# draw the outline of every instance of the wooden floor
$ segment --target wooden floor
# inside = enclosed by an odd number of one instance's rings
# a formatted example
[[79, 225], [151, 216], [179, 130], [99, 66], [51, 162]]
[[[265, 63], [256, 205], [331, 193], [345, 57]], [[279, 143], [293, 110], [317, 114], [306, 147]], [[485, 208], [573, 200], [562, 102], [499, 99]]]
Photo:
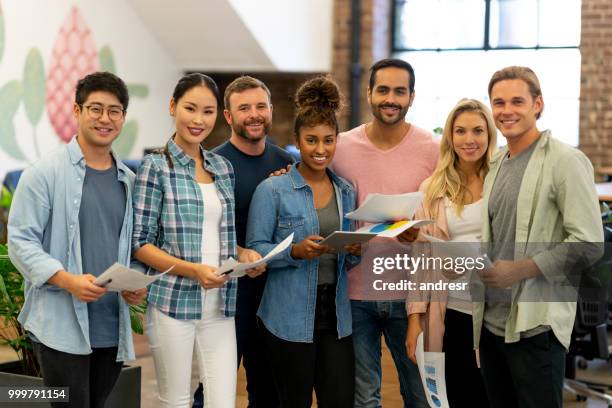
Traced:
[[[156, 381], [152, 358], [144, 337], [137, 336], [135, 340], [138, 359], [135, 364], [142, 366], [142, 407], [151, 408], [158, 408]], [[403, 404], [399, 389], [399, 383], [393, 362], [388, 349], [383, 347], [382, 359], [383, 381], [381, 393], [382, 397], [382, 404], [384, 408], [402, 408]], [[586, 371], [579, 370], [577, 375], [580, 380], [587, 380], [612, 385], [612, 362], [598, 361], [591, 361]], [[244, 370], [241, 366], [238, 374], [236, 408], [243, 408], [247, 407], [246, 383]], [[577, 403], [571, 395], [566, 394], [564, 408], [607, 408], [604, 403], [590, 399], [586, 402]], [[197, 386], [197, 367], [195, 364], [192, 369], [192, 390]], [[312, 407], [317, 407], [315, 402]]]
[[[139, 357], [135, 364], [142, 366], [142, 407], [151, 408], [157, 407], [157, 387], [152, 357], [149, 352], [145, 337], [140, 336], [136, 336], [135, 342], [136, 346], [136, 352]], [[388, 350], [385, 346], [383, 350], [382, 368], [383, 366], [383, 383], [381, 392], [383, 400], [383, 406], [386, 408], [400, 408], [403, 406], [401, 396], [399, 392], [399, 384], [396, 372]], [[243, 408], [247, 406], [246, 382], [244, 369], [241, 365], [238, 374], [236, 404], [236, 408]], [[197, 386], [197, 365], [194, 364], [192, 371], [192, 390]]]
[[[157, 397], [157, 383], [151, 354], [145, 337], [136, 336], [135, 342], [138, 359], [132, 364], [141, 366], [142, 370], [141, 396], [143, 408], [158, 408]], [[383, 370], [383, 384], [382, 389], [383, 407], [388, 408], [399, 408], [403, 406], [399, 392], [399, 386], [394, 365], [387, 349], [383, 348], [382, 366]], [[612, 362], [597, 360], [588, 363], [588, 370], [578, 370], [579, 379], [612, 385]], [[247, 404], [244, 370], [241, 368], [238, 373], [236, 408], [244, 408]], [[607, 407], [601, 401], [589, 400], [585, 403], [575, 403], [571, 396], [566, 395], [565, 408], [571, 408], [585, 407], [592, 408]], [[14, 360], [16, 356], [7, 346], [0, 346], [0, 362]], [[192, 388], [194, 391], [197, 384], [197, 366], [193, 366], [192, 373]]]

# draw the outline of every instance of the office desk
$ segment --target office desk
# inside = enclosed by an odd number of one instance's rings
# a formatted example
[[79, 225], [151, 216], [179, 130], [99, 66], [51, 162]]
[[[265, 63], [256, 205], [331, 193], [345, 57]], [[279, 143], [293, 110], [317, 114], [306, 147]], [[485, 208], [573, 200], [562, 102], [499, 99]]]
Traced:
[[599, 201], [612, 201], [612, 182], [606, 182], [608, 183], [603, 183], [595, 184], [599, 199]]

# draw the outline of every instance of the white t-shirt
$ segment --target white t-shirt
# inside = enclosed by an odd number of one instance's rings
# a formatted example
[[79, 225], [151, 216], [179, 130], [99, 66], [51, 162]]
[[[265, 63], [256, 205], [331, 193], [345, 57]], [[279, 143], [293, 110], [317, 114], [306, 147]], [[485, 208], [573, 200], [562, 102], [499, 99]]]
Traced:
[[[444, 201], [450, 242], [479, 242], [481, 234], [481, 221], [482, 199], [478, 201], [464, 206], [461, 216], [458, 216], [453, 205], [447, 197]], [[461, 291], [449, 291], [447, 308], [468, 314], [472, 314], [471, 298], [469, 290]], [[460, 277], [453, 282], [470, 283], [471, 272], [469, 270]]]
[[[217, 193], [216, 187], [214, 183], [199, 183], [200, 189], [202, 193], [204, 213], [203, 219], [201, 248], [202, 258], [202, 264], [218, 267], [220, 263], [220, 226], [222, 215], [222, 205]], [[202, 289], [203, 300], [202, 304], [204, 309], [206, 303], [215, 303], [215, 310], [217, 305], [220, 307], [221, 298], [218, 287], [214, 289]]]

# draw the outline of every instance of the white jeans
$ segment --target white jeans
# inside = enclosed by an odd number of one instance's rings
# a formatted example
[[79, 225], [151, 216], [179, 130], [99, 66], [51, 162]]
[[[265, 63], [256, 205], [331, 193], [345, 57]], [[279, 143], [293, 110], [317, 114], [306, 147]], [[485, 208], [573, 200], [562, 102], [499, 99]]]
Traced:
[[156, 372], [160, 402], [162, 407], [189, 408], [191, 396], [191, 372], [194, 344], [198, 361], [200, 380], [204, 386], [205, 406], [213, 408], [235, 408], [237, 365], [236, 339], [234, 318], [226, 318], [219, 309], [220, 293], [218, 289], [206, 290], [204, 301], [202, 320], [177, 320], [164, 314], [154, 307], [150, 306], [147, 312], [146, 332], [153, 355]]

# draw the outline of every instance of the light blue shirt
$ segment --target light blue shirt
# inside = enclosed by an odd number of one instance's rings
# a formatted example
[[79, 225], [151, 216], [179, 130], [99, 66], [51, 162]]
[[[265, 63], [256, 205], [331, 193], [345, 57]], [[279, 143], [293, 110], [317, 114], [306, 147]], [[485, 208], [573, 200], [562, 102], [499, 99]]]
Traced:
[[[62, 270], [78, 275], [83, 275], [80, 244], [79, 213], [85, 170], [84, 156], [75, 136], [70, 143], [49, 154], [24, 171], [14, 195], [8, 222], [8, 244], [11, 261], [25, 278], [25, 301], [19, 317], [21, 324], [47, 347], [63, 352], [82, 355], [91, 353], [87, 304], [80, 301], [67, 291], [47, 282], [57, 271]], [[131, 202], [134, 174], [113, 154], [117, 167], [117, 177], [126, 189], [126, 209], [119, 241], [118, 262], [126, 266], [130, 264], [130, 241], [132, 230], [132, 206]], [[134, 360], [134, 352], [128, 304], [119, 295], [119, 335], [117, 361]]]

